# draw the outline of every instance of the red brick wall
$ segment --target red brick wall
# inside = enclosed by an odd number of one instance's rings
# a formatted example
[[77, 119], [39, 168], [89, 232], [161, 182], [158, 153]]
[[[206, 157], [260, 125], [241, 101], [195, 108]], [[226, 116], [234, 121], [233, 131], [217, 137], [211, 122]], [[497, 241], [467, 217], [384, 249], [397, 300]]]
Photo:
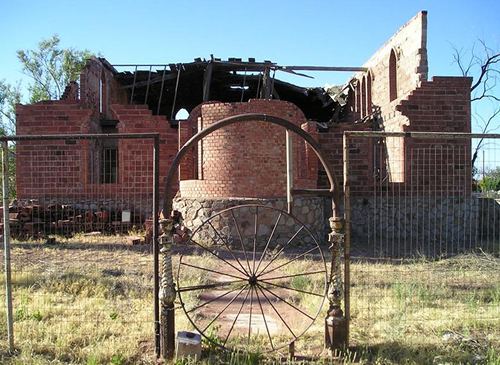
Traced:
[[[193, 136], [197, 133], [198, 125], [198, 120], [201, 116], [201, 108], [203, 104], [200, 104], [191, 111], [189, 118], [183, 121], [179, 121], [178, 129], [179, 137], [179, 149]], [[198, 178], [197, 169], [198, 171], [197, 164], [198, 149], [196, 145], [183, 158], [179, 166], [179, 172], [180, 180], [189, 180]]]
[[[260, 198], [281, 197], [286, 196], [286, 175], [285, 132], [284, 128], [264, 122], [246, 122], [232, 125], [217, 131], [203, 139], [198, 155], [202, 157], [197, 174], [204, 180], [190, 181], [181, 181], [180, 189], [182, 197], [256, 197]], [[247, 103], [205, 103], [201, 107], [200, 127], [205, 128], [224, 118], [235, 115], [250, 113], [261, 113], [281, 117], [307, 129], [315, 135], [315, 125], [307, 124], [303, 114], [296, 106], [290, 103], [276, 100], [252, 100]], [[311, 157], [311, 151], [307, 152], [304, 141], [293, 135], [294, 171], [294, 186], [298, 188], [303, 187], [316, 187], [317, 162]]]
[[[381, 139], [371, 138], [350, 138], [350, 160], [351, 192], [356, 193], [373, 193], [375, 187], [384, 185], [386, 190], [396, 189], [399, 194], [422, 191], [428, 194], [448, 194], [471, 193], [472, 175], [470, 169], [471, 152], [470, 139], [423, 139], [395, 137]], [[408, 95], [406, 99], [400, 100], [392, 114], [387, 113], [382, 122], [386, 131], [423, 132], [470, 132], [470, 93], [471, 79], [462, 77], [435, 77], [430, 81], [425, 81]], [[336, 172], [336, 177], [341, 177], [342, 169], [342, 129], [355, 130], [352, 126], [341, 125], [320, 134], [320, 142], [326, 151], [330, 162]], [[355, 129], [369, 129], [361, 124]], [[384, 177], [388, 179], [382, 183], [379, 179]], [[325, 183], [324, 178], [320, 182], [324, 187]]]
[[[160, 134], [159, 168], [160, 192], [163, 192], [164, 188], [165, 179], [172, 162], [177, 152], [178, 144], [178, 131], [171, 127], [165, 116], [159, 116], [153, 115], [146, 105], [119, 105], [115, 104], [110, 106], [113, 114], [119, 121], [118, 126], [118, 133], [143, 133], [156, 132]], [[122, 183], [127, 186], [137, 186], [138, 189], [143, 189], [145, 184], [144, 180], [136, 180], [138, 175], [129, 173], [135, 170], [138, 162], [143, 161], [144, 167], [152, 166], [153, 153], [151, 149], [145, 148], [142, 144], [152, 143], [147, 141], [127, 140], [122, 140], [119, 142], [120, 160], [121, 161], [119, 175], [123, 176]], [[178, 188], [177, 182], [173, 187], [174, 194]]]
[[[96, 153], [96, 142], [87, 140], [69, 142], [63, 141], [19, 141], [16, 147], [16, 181], [17, 195], [19, 199], [60, 197], [62, 199], [72, 198], [76, 199], [93, 198], [121, 199], [125, 197], [133, 201], [142, 201], [151, 200], [153, 176], [152, 166], [153, 162], [153, 139], [141, 139], [127, 140], [123, 139], [117, 141], [118, 151], [118, 181], [113, 184], [99, 184], [91, 180], [91, 173], [99, 174], [91, 168], [92, 153]], [[91, 120], [92, 111], [79, 103], [71, 103], [60, 101], [52, 101], [25, 106], [19, 105], [17, 109], [17, 135], [52, 134], [75, 134], [95, 132], [96, 123]], [[177, 150], [177, 130], [171, 127], [167, 120], [161, 116], [152, 116], [150, 111], [144, 106], [111, 105], [114, 115], [118, 120], [118, 133], [135, 133], [160, 132], [160, 191], [164, 190], [164, 180]], [[178, 188], [176, 183], [174, 190]]]
[[[81, 187], [85, 167], [79, 163], [81, 150], [85, 148], [85, 143], [80, 141], [72, 145], [67, 144], [63, 141], [19, 141], [16, 145], [16, 185], [18, 198], [32, 198], [54, 194], [58, 186], [66, 186], [69, 194], [75, 194]], [[18, 105], [16, 111], [17, 120], [16, 135], [49, 134], [71, 134], [88, 133], [91, 111], [78, 103], [71, 103], [67, 101], [48, 101], [30, 105]]]
[[[397, 110], [411, 121], [409, 125], [404, 131], [433, 132], [454, 132], [471, 133], [471, 117], [470, 90], [472, 79], [465, 77], [433, 77], [432, 81], [425, 81], [397, 106]], [[409, 179], [410, 169], [415, 170], [415, 166], [421, 167], [430, 167], [430, 171], [436, 171], [435, 175], [425, 177], [425, 174], [413, 175], [413, 185], [426, 186], [429, 192], [470, 193], [472, 184], [471, 159], [471, 141], [467, 139], [412, 139], [406, 140], [405, 160], [406, 178]], [[443, 180], [448, 179], [451, 175], [454, 181], [448, 182]], [[423, 176], [419, 180], [414, 176]], [[443, 164], [443, 160], [449, 163]]]
[[[87, 61], [86, 65], [82, 71], [80, 77], [80, 101], [92, 110], [92, 116], [96, 119], [102, 116], [108, 119], [112, 117], [111, 104], [125, 104], [129, 101], [126, 91], [122, 89], [121, 85], [114, 79], [114, 73], [110, 68], [105, 66], [102, 62], [94, 58], [92, 58]], [[102, 85], [102, 92], [101, 96], [103, 109], [102, 113], [99, 112], [100, 104], [99, 85], [101, 81]]]
[[[349, 124], [338, 124], [330, 128], [327, 132], [319, 133], [319, 140], [323, 152], [327, 160], [329, 166], [336, 178], [341, 189], [343, 182], [343, 135], [344, 131], [368, 131], [372, 128], [367, 124], [359, 124], [355, 125]], [[371, 139], [365, 139], [363, 143], [351, 143], [350, 148], [350, 164], [352, 173], [351, 176], [351, 189], [359, 191], [364, 190], [367, 186], [367, 182], [371, 177], [373, 160], [372, 143]], [[328, 180], [323, 168], [320, 168], [318, 179], [318, 186], [322, 188], [330, 188]]]
[[395, 108], [410, 120], [410, 126], [404, 130], [426, 132], [430, 131], [441, 132], [470, 132], [471, 109], [470, 108], [470, 90], [472, 79], [467, 77], [432, 77], [432, 81], [425, 81], [417, 88], [410, 93], [406, 100], [401, 100], [403, 101]]

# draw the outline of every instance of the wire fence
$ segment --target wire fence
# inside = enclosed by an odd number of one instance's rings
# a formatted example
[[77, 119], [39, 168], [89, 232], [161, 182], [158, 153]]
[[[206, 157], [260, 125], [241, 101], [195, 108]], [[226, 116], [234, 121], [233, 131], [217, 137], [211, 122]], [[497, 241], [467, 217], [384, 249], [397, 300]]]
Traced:
[[[14, 332], [16, 350], [20, 350], [19, 361], [32, 362], [40, 358], [72, 363], [151, 363], [158, 348], [158, 298], [156, 236], [158, 200], [158, 135], [43, 136], [8, 141], [7, 176], [11, 191], [8, 211], [1, 215], [10, 221]], [[346, 313], [351, 317], [351, 344], [365, 346], [404, 342], [423, 348], [447, 341], [459, 341], [465, 352], [487, 343], [500, 346], [500, 137], [439, 134], [432, 135], [348, 132], [345, 176], [347, 185], [345, 209], [350, 215], [351, 258], [346, 286], [350, 299]], [[6, 306], [0, 306], [0, 361], [8, 348]], [[480, 147], [473, 169], [471, 160], [479, 143]], [[0, 301], [7, 301], [2, 289]]]
[[[126, 135], [32, 136], [8, 141], [8, 171], [4, 175], [9, 179], [10, 196], [7, 215], [9, 221], [13, 312], [13, 336], [20, 361], [31, 362], [38, 358], [71, 363], [142, 363], [154, 359], [157, 346], [155, 342], [157, 297], [155, 246], [157, 232], [152, 229], [157, 224], [158, 190], [158, 136], [154, 134]], [[7, 351], [7, 312], [2, 304], [0, 339], [0, 359]], [[2, 290], [0, 295], [3, 304], [6, 299]], [[2, 230], [6, 224], [2, 217]], [[2, 272], [6, 269], [2, 261]]]
[[[372, 345], [401, 342], [430, 347], [468, 338], [473, 341], [463, 346], [464, 351], [475, 351], [474, 346], [498, 346], [500, 342], [500, 162], [500, 138], [480, 135], [476, 140], [469, 135], [449, 134], [413, 134], [374, 132], [348, 132], [346, 136], [348, 168], [345, 175], [350, 189], [345, 201], [351, 217], [350, 309], [351, 319], [351, 344]], [[473, 168], [471, 159], [481, 139], [479, 151]]]

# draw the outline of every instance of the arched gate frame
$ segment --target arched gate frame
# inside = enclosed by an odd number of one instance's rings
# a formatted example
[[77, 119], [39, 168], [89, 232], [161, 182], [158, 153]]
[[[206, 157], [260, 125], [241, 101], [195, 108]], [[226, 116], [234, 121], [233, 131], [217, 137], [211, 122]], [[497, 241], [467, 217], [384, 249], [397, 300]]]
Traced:
[[[349, 275], [349, 249], [348, 234], [344, 241], [344, 218], [341, 214], [340, 209], [341, 189], [329, 166], [318, 142], [308, 133], [296, 125], [282, 118], [256, 113], [248, 113], [225, 118], [200, 131], [186, 142], [178, 152], [173, 161], [168, 172], [165, 183], [163, 214], [166, 218], [160, 222], [163, 234], [159, 239], [161, 247], [160, 253], [162, 260], [160, 271], [159, 285], [157, 292], [159, 304], [155, 310], [157, 352], [160, 347], [163, 358], [169, 359], [174, 356], [175, 346], [175, 326], [174, 303], [177, 294], [173, 279], [171, 252], [173, 241], [172, 185], [182, 159], [193, 146], [205, 137], [222, 128], [236, 123], [251, 122], [265, 122], [278, 125], [297, 135], [307, 142], [319, 159], [327, 175], [330, 187], [324, 190], [320, 189], [308, 190], [312, 194], [326, 194], [331, 197], [333, 215], [329, 220], [331, 231], [329, 238], [330, 247], [332, 255], [331, 268], [329, 276], [327, 297], [329, 301], [328, 315], [325, 321], [325, 346], [330, 349], [339, 348], [347, 345], [348, 337], [349, 299], [349, 285], [343, 285], [341, 267], [342, 255], [344, 260], [344, 278], [347, 282]], [[346, 230], [349, 230], [349, 221], [347, 220]], [[344, 300], [344, 305], [342, 310], [342, 296]]]

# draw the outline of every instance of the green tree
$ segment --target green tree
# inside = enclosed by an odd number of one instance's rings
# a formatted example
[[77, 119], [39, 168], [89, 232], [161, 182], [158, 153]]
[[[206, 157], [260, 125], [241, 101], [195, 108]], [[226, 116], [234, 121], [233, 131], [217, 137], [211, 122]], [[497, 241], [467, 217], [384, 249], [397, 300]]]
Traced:
[[20, 83], [14, 86], [8, 83], [4, 80], [0, 80], [0, 135], [9, 135], [15, 133], [15, 123], [16, 119], [15, 112], [15, 105], [21, 102], [21, 98]]
[[500, 167], [496, 167], [496, 168], [484, 173], [484, 175], [478, 184], [482, 192], [485, 192], [500, 191]]
[[18, 50], [17, 55], [23, 71], [31, 80], [27, 87], [28, 93], [27, 98], [24, 98], [21, 91], [21, 82], [19, 81], [14, 85], [8, 83], [4, 80], [0, 80], [0, 134], [5, 135], [14, 134], [16, 122], [15, 117], [15, 105], [26, 100], [30, 103], [34, 103], [43, 100], [52, 100], [59, 99], [62, 95], [67, 84], [71, 81], [76, 81], [80, 73], [85, 64], [86, 60], [92, 56], [91, 52], [87, 50], [77, 50], [73, 48], [62, 48], [60, 45], [60, 39], [58, 35], [52, 35], [50, 38], [41, 40], [36, 49], [28, 50]]
[[[31, 104], [43, 100], [49, 100], [60, 99], [67, 84], [77, 79], [86, 61], [92, 54], [87, 50], [77, 50], [73, 48], [61, 48], [59, 35], [54, 35], [49, 38], [40, 41], [37, 48], [32, 50], [18, 50], [17, 55], [23, 71], [31, 80], [27, 87], [28, 94], [27, 99], [23, 98], [20, 80], [14, 85], [8, 83], [4, 80], [0, 80], [0, 135], [13, 135], [16, 131], [16, 116], [15, 111], [16, 105], [26, 100]], [[9, 176], [10, 196], [15, 198], [15, 143], [9, 143]]]
[[44, 100], [50, 100], [59, 99], [62, 95], [67, 84], [71, 81], [75, 81], [78, 77], [85, 64], [87, 58], [92, 56], [91, 52], [87, 50], [77, 50], [73, 48], [62, 48], [60, 45], [60, 39], [58, 35], [52, 35], [51, 37], [40, 41], [37, 49], [29, 50], [17, 50], [17, 57], [21, 63], [23, 72], [34, 81], [28, 86], [29, 96], [29, 102], [32, 103]]

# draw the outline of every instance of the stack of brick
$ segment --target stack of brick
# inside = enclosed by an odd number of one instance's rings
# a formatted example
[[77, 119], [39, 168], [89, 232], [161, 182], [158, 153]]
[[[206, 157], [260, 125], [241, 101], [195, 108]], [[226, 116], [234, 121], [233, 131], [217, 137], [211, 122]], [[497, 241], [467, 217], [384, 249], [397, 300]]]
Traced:
[[[145, 219], [144, 215], [137, 213], [132, 213], [129, 221], [125, 222], [122, 221], [122, 210], [111, 207], [101, 207], [97, 209], [84, 208], [78, 204], [68, 204], [64, 205], [56, 203], [52, 204], [41, 204], [32, 201], [26, 202], [15, 201], [15, 203], [9, 206], [9, 220], [11, 236], [18, 238], [40, 238], [45, 237], [49, 234], [71, 235], [76, 233], [87, 232], [116, 233], [126, 233], [133, 227], [141, 227], [145, 224]], [[3, 208], [0, 208], [0, 228], [3, 233]]]

